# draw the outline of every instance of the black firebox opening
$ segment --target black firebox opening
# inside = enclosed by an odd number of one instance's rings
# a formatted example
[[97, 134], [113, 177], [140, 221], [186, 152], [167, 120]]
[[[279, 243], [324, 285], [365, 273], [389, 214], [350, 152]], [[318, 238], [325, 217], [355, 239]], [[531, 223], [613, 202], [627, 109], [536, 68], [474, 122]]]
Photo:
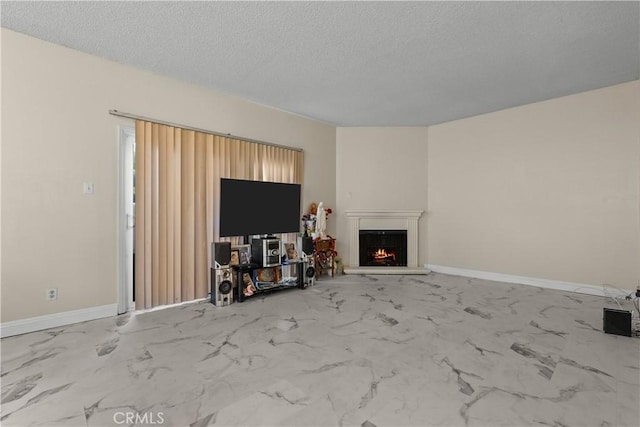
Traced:
[[407, 230], [359, 230], [359, 256], [360, 266], [407, 266]]

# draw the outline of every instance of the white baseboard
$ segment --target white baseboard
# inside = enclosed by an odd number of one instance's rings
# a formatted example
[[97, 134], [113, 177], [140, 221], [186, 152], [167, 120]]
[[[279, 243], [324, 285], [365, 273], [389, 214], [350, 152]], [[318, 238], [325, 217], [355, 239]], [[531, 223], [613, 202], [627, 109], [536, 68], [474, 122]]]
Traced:
[[356, 267], [344, 267], [344, 274], [367, 274], [374, 275], [378, 274], [383, 275], [425, 275], [431, 272], [427, 269], [422, 267], [375, 267], [360, 266]]
[[520, 284], [565, 291], [605, 297], [624, 297], [632, 291], [626, 291], [606, 285], [600, 286], [552, 280], [497, 273], [443, 266], [429, 264], [425, 264], [425, 267], [435, 272], [439, 273], [469, 277], [501, 282]]
[[113, 316], [117, 315], [118, 304], [105, 305], [47, 315], [7, 322], [0, 324], [0, 337], [7, 337], [66, 325]]
[[170, 304], [157, 306], [146, 309], [135, 310], [135, 307], [130, 311], [136, 315], [143, 314], [149, 312], [157, 311], [180, 306], [203, 302], [204, 301], [208, 301], [211, 299], [207, 298], [202, 298], [191, 300], [174, 303]]

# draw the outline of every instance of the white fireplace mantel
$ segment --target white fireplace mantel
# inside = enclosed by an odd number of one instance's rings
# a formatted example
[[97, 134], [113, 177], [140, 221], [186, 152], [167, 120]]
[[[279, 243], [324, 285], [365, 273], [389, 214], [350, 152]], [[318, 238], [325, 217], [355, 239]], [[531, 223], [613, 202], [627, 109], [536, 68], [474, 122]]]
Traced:
[[[418, 221], [424, 211], [420, 210], [347, 210], [345, 212], [349, 222], [349, 254], [350, 266], [344, 272], [365, 273], [379, 273], [383, 274], [394, 273], [425, 273], [426, 269], [418, 267]], [[373, 230], [407, 230], [407, 267], [359, 267], [359, 230]]]

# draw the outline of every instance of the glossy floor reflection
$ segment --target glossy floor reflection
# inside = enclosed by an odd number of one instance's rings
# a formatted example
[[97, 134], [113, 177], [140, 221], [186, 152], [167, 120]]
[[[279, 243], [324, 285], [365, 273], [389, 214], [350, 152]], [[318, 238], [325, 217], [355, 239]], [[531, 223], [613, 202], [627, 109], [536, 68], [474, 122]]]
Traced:
[[154, 425], [181, 426], [447, 426], [640, 426], [640, 339], [602, 333], [602, 308], [618, 306], [611, 299], [432, 273], [426, 276], [343, 276], [319, 280], [313, 288], [288, 290], [220, 309], [204, 302], [133, 315], [126, 315], [2, 339], [2, 402], [1, 421], [3, 426], [52, 425], [77, 426]]

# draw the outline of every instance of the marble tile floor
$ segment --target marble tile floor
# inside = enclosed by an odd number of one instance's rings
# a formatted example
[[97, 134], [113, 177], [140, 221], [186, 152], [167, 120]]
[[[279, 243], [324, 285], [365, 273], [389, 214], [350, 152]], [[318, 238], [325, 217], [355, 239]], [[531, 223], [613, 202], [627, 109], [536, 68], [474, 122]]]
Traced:
[[2, 339], [1, 357], [2, 403], [0, 417], [2, 426], [107, 426], [132, 425], [199, 426], [590, 426], [640, 426], [640, 339], [602, 333], [602, 307], [618, 307], [613, 299], [432, 273], [425, 276], [348, 275], [322, 279], [306, 290], [287, 290], [221, 308], [202, 302], [94, 321]]

